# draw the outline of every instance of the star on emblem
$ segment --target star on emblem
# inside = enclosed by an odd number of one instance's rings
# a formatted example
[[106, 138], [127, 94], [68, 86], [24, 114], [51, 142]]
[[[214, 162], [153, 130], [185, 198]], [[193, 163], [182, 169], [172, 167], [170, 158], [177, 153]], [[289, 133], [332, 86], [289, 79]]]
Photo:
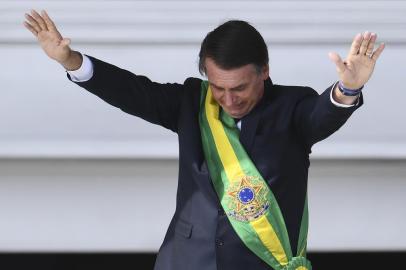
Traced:
[[246, 210], [248, 211], [259, 208], [261, 206], [257, 199], [258, 194], [262, 190], [263, 186], [258, 184], [253, 184], [249, 176], [242, 177], [238, 186], [227, 194], [232, 197], [234, 202], [236, 203], [235, 208], [235, 212], [240, 212], [242, 209], [247, 208]]

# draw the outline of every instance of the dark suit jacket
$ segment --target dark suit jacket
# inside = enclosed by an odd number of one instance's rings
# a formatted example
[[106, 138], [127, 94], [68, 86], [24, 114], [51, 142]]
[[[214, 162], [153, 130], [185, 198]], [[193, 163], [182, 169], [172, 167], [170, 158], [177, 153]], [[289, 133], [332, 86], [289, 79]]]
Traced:
[[[147, 77], [134, 75], [130, 72], [91, 57], [94, 68], [94, 76], [88, 81], [77, 84], [114, 106], [128, 113], [142, 118], [149, 122], [160, 125], [177, 133], [179, 140], [179, 172], [176, 209], [157, 258], [155, 270], [237, 270], [250, 269], [263, 270], [272, 269], [245, 247], [232, 228], [220, 205], [209, 176], [203, 152], [198, 117], [201, 79], [189, 78], [182, 84], [163, 84], [152, 82]], [[295, 255], [307, 187], [309, 156], [313, 144], [327, 137], [341, 127], [355, 110], [362, 105], [362, 96], [358, 105], [350, 108], [340, 108], [330, 102], [330, 87], [320, 95], [311, 88], [305, 87], [274, 85], [269, 78], [265, 82], [265, 92], [263, 98], [251, 112], [243, 118], [240, 140], [256, 166], [271, 188], [277, 199], [286, 223], [293, 252]]]

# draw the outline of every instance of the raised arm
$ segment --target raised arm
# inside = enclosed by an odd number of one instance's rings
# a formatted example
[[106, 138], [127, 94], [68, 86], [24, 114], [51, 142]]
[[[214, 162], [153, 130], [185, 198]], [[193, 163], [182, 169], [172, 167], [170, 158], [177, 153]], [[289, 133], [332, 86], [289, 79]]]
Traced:
[[66, 70], [77, 70], [81, 66], [82, 62], [82, 58], [81, 54], [73, 50], [69, 47], [70, 39], [62, 37], [55, 24], [44, 10], [42, 10], [40, 15], [37, 11], [33, 10], [29, 13], [31, 14], [26, 13], [25, 17], [27, 21], [24, 22], [24, 26], [36, 37], [40, 45], [46, 54], [52, 59], [56, 61], [62, 65]]
[[[345, 88], [352, 92], [363, 87], [369, 80], [373, 72], [376, 63], [385, 46], [381, 44], [375, 49], [375, 44], [377, 37], [376, 33], [364, 32], [366, 33], [356, 35], [353, 40], [348, 54], [346, 59], [342, 60], [340, 56], [336, 53], [329, 53], [330, 59], [335, 63], [338, 76], [340, 82], [330, 87], [319, 96], [315, 94], [303, 99], [296, 108], [294, 119], [297, 128], [309, 146], [328, 137], [342, 126], [356, 109], [362, 105], [363, 101], [361, 93], [357, 95], [353, 96], [344, 95], [338, 88], [339, 83]], [[341, 105], [333, 104], [332, 100]], [[354, 105], [349, 107], [344, 105]]]
[[[24, 22], [25, 27], [34, 34], [42, 48], [48, 56], [61, 64], [67, 71], [80, 71], [78, 69], [91, 62], [92, 75], [86, 80], [73, 80], [76, 84], [99, 97], [108, 103], [130, 114], [140, 117], [149, 122], [160, 125], [176, 132], [178, 128], [178, 119], [180, 112], [183, 95], [185, 88], [183, 84], [172, 83], [164, 84], [153, 82], [146, 77], [134, 74], [131, 72], [89, 56], [85, 56], [87, 61], [83, 62], [82, 55], [78, 52], [74, 51], [69, 47], [70, 41], [68, 38], [63, 38], [57, 29], [54, 23], [44, 10], [40, 14], [33, 9], [30, 14], [25, 14], [27, 22]], [[69, 72], [67, 77], [72, 80]]]

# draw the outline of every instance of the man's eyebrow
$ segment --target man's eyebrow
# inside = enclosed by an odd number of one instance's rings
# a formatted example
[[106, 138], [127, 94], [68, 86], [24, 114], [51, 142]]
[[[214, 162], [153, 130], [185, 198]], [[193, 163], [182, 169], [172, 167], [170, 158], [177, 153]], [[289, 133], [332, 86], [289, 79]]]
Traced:
[[219, 89], [223, 89], [223, 88], [218, 86], [215, 84], [211, 82], [210, 83], [209, 81], [210, 85], [214, 86], [214, 87]]
[[242, 83], [240, 84], [235, 87], [231, 88], [231, 90], [236, 90], [242, 88], [243, 88], [247, 85], [249, 84], [247, 83]]

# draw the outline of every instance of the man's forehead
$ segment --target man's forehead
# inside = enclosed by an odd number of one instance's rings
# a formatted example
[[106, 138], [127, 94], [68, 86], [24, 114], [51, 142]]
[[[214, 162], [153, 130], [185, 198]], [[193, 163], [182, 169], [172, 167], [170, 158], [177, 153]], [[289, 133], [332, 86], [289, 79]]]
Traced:
[[210, 83], [216, 86], [223, 87], [231, 88], [236, 87], [240, 85], [248, 83], [255, 78], [256, 72], [254, 65], [247, 65], [239, 68], [226, 70], [219, 67], [213, 62], [207, 62], [206, 65], [207, 76]]
[[254, 65], [252, 64], [242, 65], [244, 66], [233, 68], [222, 68], [220, 64], [219, 66], [213, 59], [209, 58], [208, 57], [205, 61], [205, 63], [206, 71], [209, 72], [224, 73], [231, 73], [236, 74], [241, 73], [245, 73], [250, 72], [248, 73], [256, 72], [256, 69]]

